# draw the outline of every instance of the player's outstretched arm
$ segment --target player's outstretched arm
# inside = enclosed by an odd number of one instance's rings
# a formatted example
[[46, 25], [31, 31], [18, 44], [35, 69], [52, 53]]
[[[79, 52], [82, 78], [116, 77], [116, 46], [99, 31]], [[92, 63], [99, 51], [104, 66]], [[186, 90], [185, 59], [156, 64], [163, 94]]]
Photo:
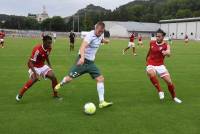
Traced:
[[146, 62], [150, 53], [150, 48], [149, 50], [146, 57]]
[[167, 45], [167, 50], [166, 51], [162, 51], [163, 55], [166, 56], [170, 57], [171, 54], [170, 45]]
[[77, 64], [77, 65], [81, 65], [84, 64], [85, 56], [84, 57], [85, 53], [85, 50], [88, 45], [88, 42], [84, 41], [83, 41], [80, 48], [80, 58]]
[[33, 66], [34, 60], [33, 62], [30, 58], [28, 62], [28, 67], [32, 70], [33, 74], [34, 76], [35, 74], [35, 79], [36, 77], [39, 81], [39, 77], [36, 72], [34, 68], [34, 64]]

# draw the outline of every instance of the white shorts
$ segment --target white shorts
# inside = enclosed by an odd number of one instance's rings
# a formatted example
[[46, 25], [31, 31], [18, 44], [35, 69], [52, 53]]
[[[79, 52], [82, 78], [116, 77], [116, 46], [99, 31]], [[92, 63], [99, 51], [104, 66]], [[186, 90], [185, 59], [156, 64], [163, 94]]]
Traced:
[[157, 73], [160, 77], [168, 76], [169, 74], [168, 70], [166, 69], [165, 65], [155, 66], [152, 65], [148, 65], [146, 68], [146, 70], [147, 72], [151, 70], [152, 70]]
[[190, 39], [185, 39], [185, 42], [188, 42], [189, 40]]
[[135, 47], [135, 43], [133, 42], [129, 42], [128, 47], [133, 47], [131, 48]]
[[[44, 66], [40, 68], [34, 67], [35, 70], [37, 74], [45, 79], [46, 79], [46, 76], [48, 72], [52, 70], [49, 66], [45, 65]], [[33, 73], [33, 72], [30, 68], [29, 71], [28, 71], [30, 75], [28, 76], [31, 77]]]
[[140, 44], [143, 44], [143, 42], [141, 41], [137, 42]]
[[4, 39], [0, 39], [0, 43], [4, 42]]

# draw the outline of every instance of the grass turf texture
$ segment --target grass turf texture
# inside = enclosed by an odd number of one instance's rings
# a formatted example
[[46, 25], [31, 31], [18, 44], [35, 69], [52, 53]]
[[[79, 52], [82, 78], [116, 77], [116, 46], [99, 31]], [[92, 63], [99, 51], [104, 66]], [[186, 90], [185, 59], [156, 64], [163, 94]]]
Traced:
[[[179, 105], [174, 103], [171, 99], [166, 86], [162, 81], [161, 84], [166, 94], [166, 99], [162, 102], [159, 101], [157, 93], [147, 77], [145, 71], [145, 59], [148, 48], [148, 41], [144, 42], [146, 48], [137, 48], [138, 57], [132, 56], [130, 50], [126, 55], [122, 56], [122, 49], [127, 46], [127, 40], [119, 40], [111, 39], [110, 45], [102, 46], [97, 54], [96, 63], [105, 76], [106, 100], [112, 100], [114, 105], [106, 109], [97, 109], [96, 115], [88, 116], [83, 113], [83, 105], [87, 102], [93, 102], [98, 106], [98, 99], [95, 81], [91, 80], [90, 75], [85, 75], [75, 80], [61, 89], [60, 94], [65, 98], [61, 102], [53, 100], [51, 97], [52, 90], [50, 81], [43, 80], [35, 84], [25, 95], [22, 102], [18, 103], [14, 99], [19, 90], [28, 79], [27, 68], [26, 63], [31, 53], [33, 46], [40, 41], [39, 39], [23, 38], [8, 38], [6, 41], [7, 47], [0, 50], [0, 84], [1, 88], [0, 99], [0, 134], [48, 134], [65, 134], [69, 133], [74, 134], [137, 134], [198, 134], [200, 130], [199, 126], [200, 122], [200, 94], [200, 90], [199, 80], [200, 74], [199, 70], [200, 66], [200, 43], [191, 41], [188, 46], [184, 46], [183, 41], [174, 41], [172, 48], [172, 57], [166, 60], [166, 64], [168, 69], [171, 73], [172, 78], [176, 86], [177, 95], [184, 101]], [[68, 41], [62, 39], [58, 39], [55, 45], [50, 57], [54, 71], [59, 81], [67, 74], [69, 69], [75, 61], [80, 41], [76, 42], [76, 52], [69, 53]]]

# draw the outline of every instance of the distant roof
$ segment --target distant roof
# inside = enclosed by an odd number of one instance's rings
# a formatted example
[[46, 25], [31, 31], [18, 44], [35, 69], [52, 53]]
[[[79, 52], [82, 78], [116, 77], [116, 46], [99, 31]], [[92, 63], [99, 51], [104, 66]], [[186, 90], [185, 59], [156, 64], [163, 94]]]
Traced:
[[175, 19], [165, 20], [161, 20], [158, 22], [162, 23], [166, 23], [179, 22], [189, 22], [196, 21], [200, 21], [200, 17], [196, 17], [194, 18], [189, 18]]
[[109, 25], [109, 27], [112, 27], [114, 23], [115, 24], [125, 27], [127, 30], [127, 31], [132, 32], [132, 31], [141, 32], [153, 32], [157, 30], [160, 26], [160, 24], [156, 23], [141, 22], [129, 21], [125, 22], [121, 21], [104, 21], [105, 24]]

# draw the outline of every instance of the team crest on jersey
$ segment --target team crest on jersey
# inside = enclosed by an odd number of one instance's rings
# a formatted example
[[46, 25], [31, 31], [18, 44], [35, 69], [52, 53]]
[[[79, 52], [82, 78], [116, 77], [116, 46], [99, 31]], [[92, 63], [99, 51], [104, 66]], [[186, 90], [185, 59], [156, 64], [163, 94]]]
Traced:
[[164, 47], [159, 47], [160, 50], [164, 49], [162, 48]]

